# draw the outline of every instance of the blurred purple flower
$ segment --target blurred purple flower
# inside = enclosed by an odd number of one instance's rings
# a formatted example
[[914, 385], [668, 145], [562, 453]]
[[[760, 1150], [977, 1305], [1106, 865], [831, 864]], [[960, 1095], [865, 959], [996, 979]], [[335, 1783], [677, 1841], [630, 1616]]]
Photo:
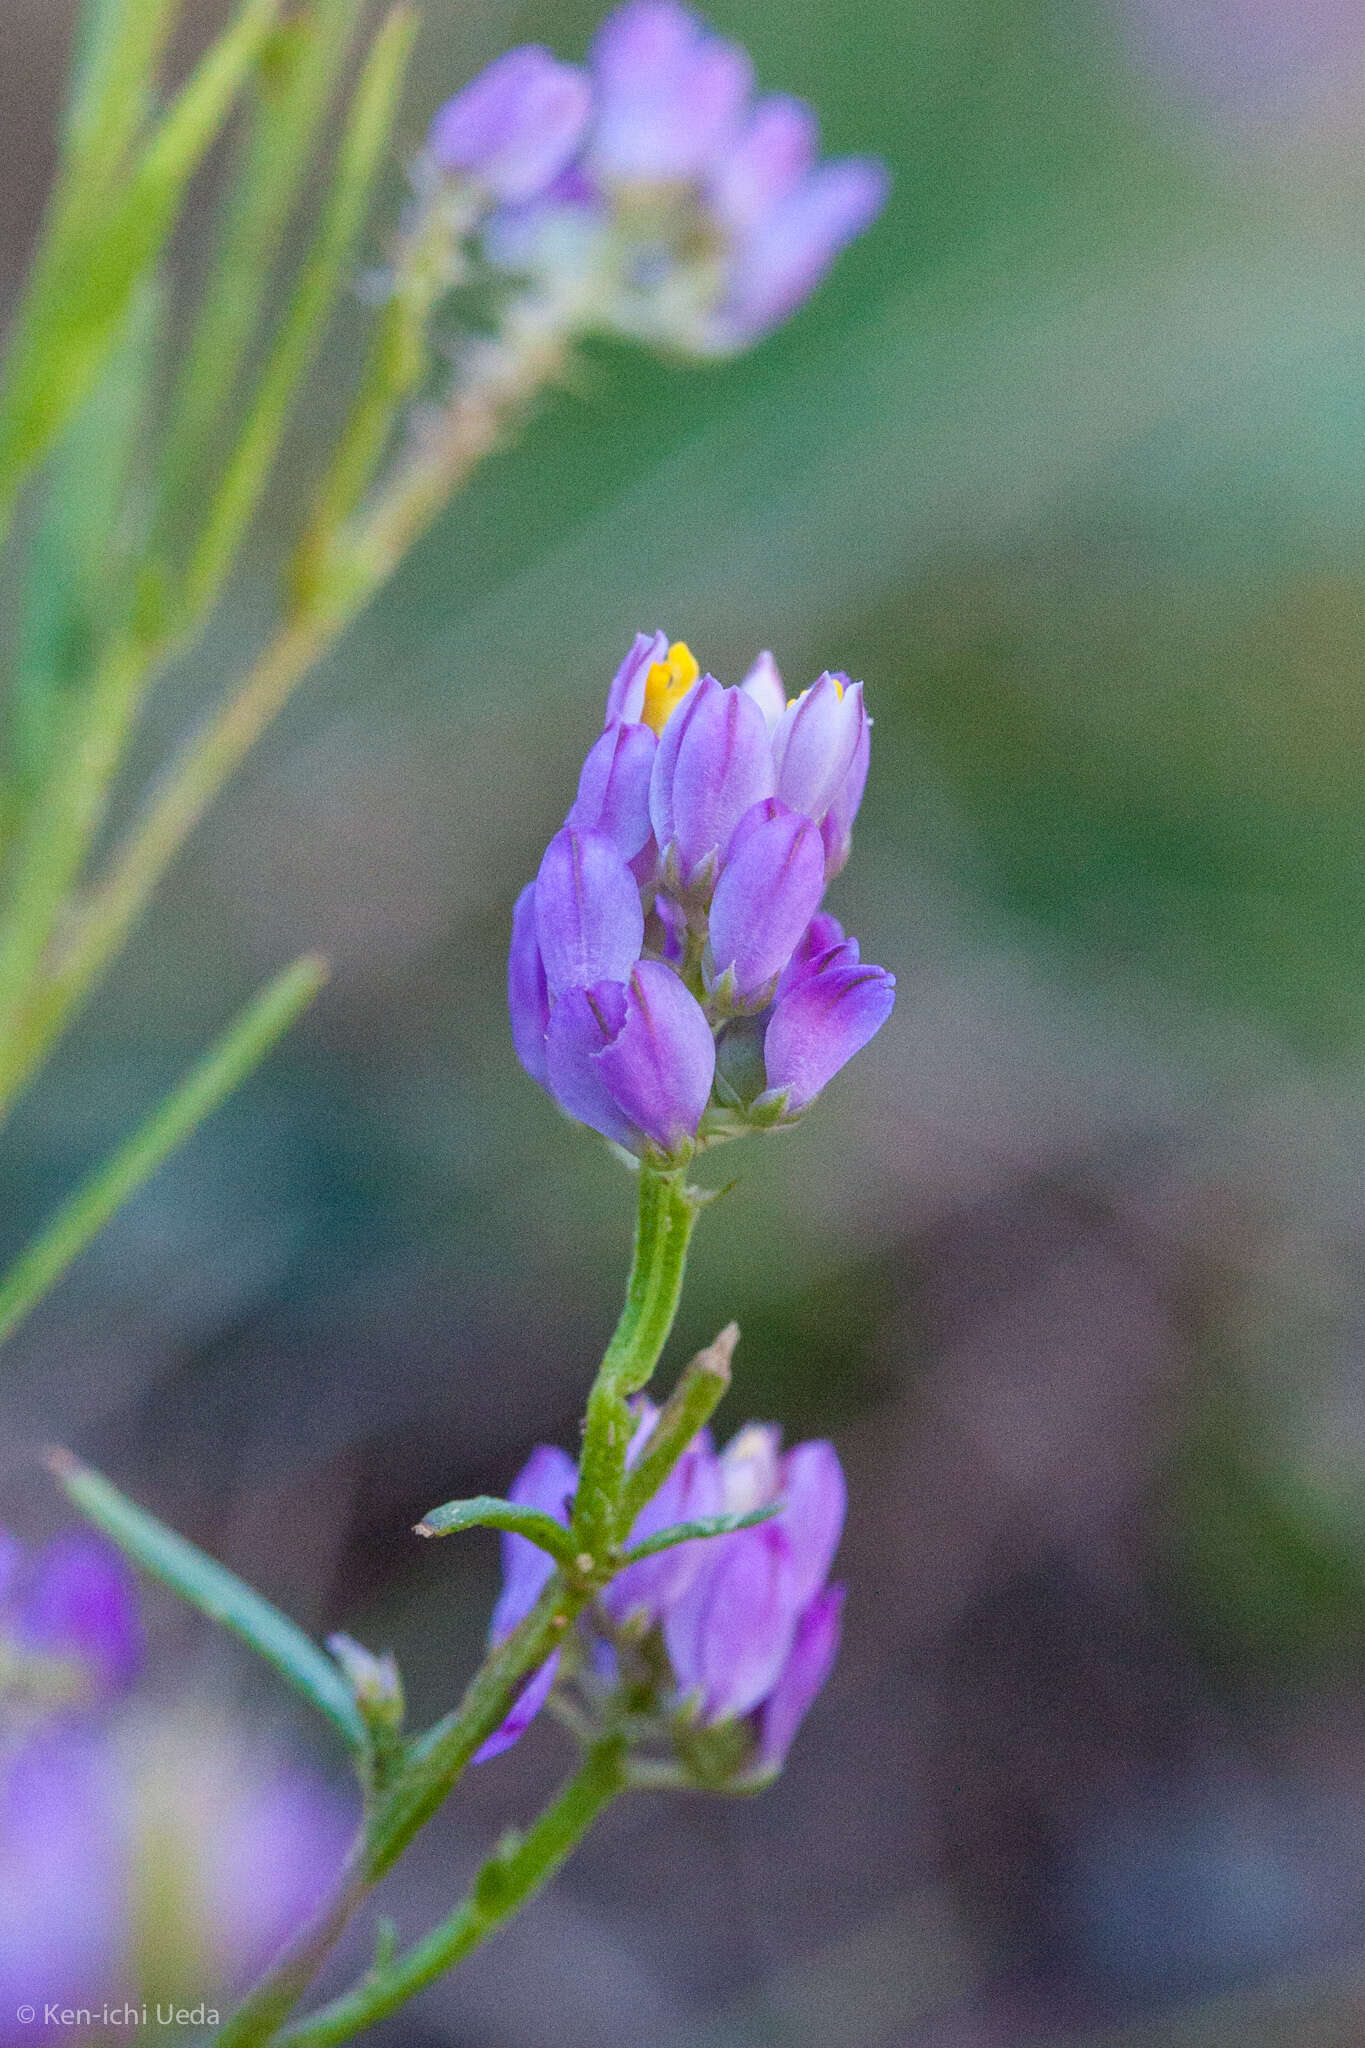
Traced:
[[811, 109], [781, 94], [753, 100], [752, 66], [744, 49], [718, 36], [677, 0], [628, 0], [601, 25], [585, 70], [563, 65], [536, 45], [502, 55], [439, 111], [431, 126], [426, 155], [437, 172], [466, 175], [502, 204], [481, 222], [484, 255], [497, 266], [530, 272], [587, 327], [593, 325], [706, 355], [733, 353], [774, 328], [810, 295], [840, 251], [869, 225], [884, 204], [888, 182], [884, 166], [864, 158], [819, 162], [817, 121]]
[[658, 633], [638, 635], [608, 690], [606, 726], [587, 756], [565, 827], [551, 840], [535, 883], [517, 898], [507, 970], [513, 1039], [521, 1063], [569, 1115], [640, 1155], [682, 1164], [697, 1145], [798, 1115], [885, 1020], [894, 1000], [894, 977], [860, 963], [858, 947], [820, 907], [826, 883], [848, 858], [871, 751], [862, 684], [829, 672], [789, 703], [775, 661], [765, 652], [737, 688], [702, 674], [689, 648]]
[[29, 1721], [63, 1710], [88, 1710], [127, 1690], [140, 1667], [143, 1641], [135, 1582], [118, 1552], [101, 1539], [80, 1529], [59, 1534], [42, 1550], [30, 1556], [10, 1535], [0, 1531], [0, 1641], [5, 1645], [5, 1677], [0, 1683], [0, 1713], [8, 1706]]
[[559, 62], [541, 46], [519, 46], [499, 57], [438, 111], [430, 127], [427, 146], [431, 160], [440, 171], [470, 174], [500, 201], [521, 202], [541, 191], [564, 169], [580, 145], [591, 111], [592, 91], [582, 72]]
[[143, 1637], [135, 1580], [120, 1554], [99, 1537], [74, 1529], [54, 1538], [19, 1582], [21, 1589], [13, 1614], [13, 1626], [19, 1643], [49, 1656], [68, 1659], [86, 1670], [95, 1699], [126, 1691], [142, 1663]]
[[[125, 1970], [130, 1924], [129, 1871], [130, 1832], [127, 1792], [108, 1742], [90, 1728], [58, 1727], [42, 1733], [9, 1759], [0, 1775], [0, 2044], [59, 2039], [62, 2031], [45, 2025], [40, 2015], [45, 2004], [89, 2004], [102, 1993], [118, 1996], [127, 1986]], [[15, 2015], [37, 2006], [38, 2023], [21, 2023]]]

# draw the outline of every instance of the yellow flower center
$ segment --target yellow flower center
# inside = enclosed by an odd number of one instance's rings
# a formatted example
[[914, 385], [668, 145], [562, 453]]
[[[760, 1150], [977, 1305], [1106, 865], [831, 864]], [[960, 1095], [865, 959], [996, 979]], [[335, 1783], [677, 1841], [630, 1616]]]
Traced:
[[670, 646], [665, 660], [652, 664], [647, 673], [642, 718], [657, 734], [661, 734], [671, 715], [698, 680], [700, 673], [699, 664], [686, 644], [680, 641]]

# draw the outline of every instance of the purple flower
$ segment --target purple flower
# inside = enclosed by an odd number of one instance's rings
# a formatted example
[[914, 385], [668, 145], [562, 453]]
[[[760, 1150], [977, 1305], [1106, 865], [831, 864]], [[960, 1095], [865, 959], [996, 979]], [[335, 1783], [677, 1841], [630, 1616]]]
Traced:
[[130, 1845], [126, 1796], [110, 1746], [88, 1728], [50, 1730], [9, 1760], [0, 1778], [0, 2042], [7, 2048], [24, 2041], [59, 2039], [61, 2029], [16, 2020], [17, 2010], [49, 2004], [91, 2004], [100, 1993], [118, 1990], [128, 1942], [127, 1858]]
[[598, 833], [609, 839], [623, 859], [629, 864], [645, 847], [651, 836], [650, 794], [657, 744], [653, 731], [645, 724], [618, 722], [607, 727], [589, 753], [580, 776], [577, 798], [568, 815], [567, 824], [582, 831]]
[[[635, 1521], [628, 1540], [634, 1544], [677, 1525], [723, 1513], [740, 1514], [782, 1503], [776, 1517], [726, 1536], [687, 1540], [625, 1567], [600, 1595], [597, 1629], [604, 1615], [610, 1627], [587, 1644], [587, 1663], [608, 1683], [616, 1669], [614, 1630], [659, 1631], [672, 1671], [673, 1693], [662, 1703], [692, 1726], [746, 1723], [751, 1749], [739, 1781], [756, 1783], [779, 1770], [795, 1733], [829, 1672], [837, 1648], [842, 1590], [827, 1583], [845, 1514], [845, 1486], [834, 1447], [816, 1440], [782, 1453], [777, 1429], [753, 1424], [739, 1433], [718, 1457], [703, 1430]], [[503, 1537], [503, 1584], [490, 1627], [490, 1641], [500, 1642], [531, 1608], [554, 1568], [548, 1555], [519, 1536]], [[563, 1451], [542, 1445], [533, 1454], [511, 1489], [511, 1499], [541, 1508], [565, 1524], [577, 1473]], [[511, 1714], [474, 1760], [494, 1756], [517, 1740], [543, 1705], [558, 1673], [558, 1651], [529, 1678]], [[627, 1464], [634, 1465], [658, 1417], [653, 1404], [640, 1400]], [[592, 1611], [579, 1626], [593, 1635]]]
[[94, 1696], [101, 1699], [128, 1690], [142, 1662], [143, 1638], [135, 1581], [120, 1554], [99, 1538], [78, 1529], [58, 1535], [36, 1559], [13, 1616], [20, 1643], [56, 1658], [64, 1658], [86, 1669]]
[[[502, 1536], [503, 1586], [490, 1623], [489, 1642], [493, 1647], [504, 1640], [532, 1608], [555, 1568], [549, 1555], [527, 1539], [510, 1532]], [[568, 1504], [576, 1487], [577, 1470], [566, 1454], [554, 1446], [539, 1446], [510, 1487], [508, 1498], [520, 1505], [534, 1507], [568, 1526]], [[513, 1745], [535, 1718], [553, 1686], [560, 1656], [557, 1650], [527, 1680], [507, 1717], [470, 1759], [474, 1764], [489, 1760]]]
[[834, 1447], [821, 1441], [803, 1444], [781, 1457], [777, 1431], [752, 1425], [737, 1436], [716, 1461], [723, 1510], [739, 1514], [784, 1499], [783, 1513], [751, 1528], [688, 1546], [701, 1552], [697, 1574], [664, 1616], [664, 1636], [679, 1693], [702, 1726], [754, 1717], [756, 1776], [776, 1770], [832, 1663], [837, 1641], [838, 1594], [825, 1585], [843, 1525], [846, 1487]]
[[492, 266], [528, 274], [578, 325], [635, 336], [700, 355], [723, 355], [747, 347], [807, 298], [841, 249], [870, 223], [884, 202], [888, 180], [883, 166], [860, 158], [818, 161], [818, 125], [812, 110], [781, 94], [753, 100], [752, 64], [743, 48], [718, 36], [677, 0], [628, 0], [601, 25], [584, 73], [531, 46], [506, 53], [436, 114], [426, 152], [436, 171], [462, 173], [481, 184], [491, 203], [470, 228]]
[[603, 982], [586, 991], [571, 990], [555, 1005], [546, 1039], [550, 1086], [563, 1108], [605, 1136], [633, 1151], [651, 1149], [667, 1157], [681, 1156], [694, 1138], [711, 1093], [715, 1055], [714, 1042], [705, 1013], [672, 969], [661, 962], [640, 961], [625, 985]]
[[545, 1040], [549, 1019], [549, 993], [536, 930], [536, 884], [530, 883], [521, 892], [514, 905], [508, 967], [508, 1003], [514, 1046], [523, 1067], [543, 1087], [548, 1087]]
[[643, 911], [634, 877], [609, 837], [565, 827], [549, 844], [535, 884], [535, 928], [549, 995], [553, 1000], [566, 988], [585, 989], [603, 981], [624, 982], [641, 951], [644, 926]]
[[606, 725], [587, 755], [565, 826], [550, 842], [537, 878], [515, 904], [508, 970], [509, 1008], [517, 1056], [567, 1114], [635, 1153], [683, 1164], [696, 1146], [796, 1116], [889, 1014], [895, 982], [878, 968], [861, 968], [858, 947], [820, 907], [826, 882], [847, 858], [871, 750], [862, 685], [830, 673], [789, 703], [773, 656], [764, 653], [736, 688], [704, 674], [686, 644], [639, 633], [608, 691]]
[[0, 1531], [0, 1641], [6, 1673], [0, 1688], [0, 1709], [9, 1700], [21, 1718], [32, 1721], [53, 1713], [94, 1708], [129, 1689], [141, 1662], [143, 1639], [134, 1578], [118, 1552], [98, 1537], [79, 1529], [61, 1534], [33, 1557]]
[[764, 1037], [764, 1059], [769, 1095], [784, 1098], [784, 1111], [799, 1111], [809, 1105], [839, 1070], [873, 1037], [889, 1016], [894, 1003], [895, 977], [877, 966], [843, 963], [837, 947], [812, 971], [800, 977], [775, 1004]]
[[831, 1671], [838, 1652], [845, 1588], [833, 1585], [820, 1594], [799, 1618], [790, 1651], [779, 1678], [758, 1712], [758, 1747], [754, 1768], [755, 1778], [766, 1778], [781, 1770], [800, 1725]]
[[[130, 1997], [181, 1997], [187, 1985], [208, 2002], [241, 1989], [320, 1902], [334, 1882], [355, 1823], [347, 1805], [307, 1771], [254, 1757], [229, 1728], [180, 1716], [135, 1720], [117, 1740], [92, 1720], [54, 1724], [7, 1759], [0, 1775], [0, 2044], [69, 2038], [64, 2028], [46, 2029], [40, 2016], [46, 2004], [89, 2006]], [[15, 2023], [16, 2010], [37, 2005], [37, 2023]]]
[[305, 1770], [278, 1766], [241, 1772], [206, 1827], [200, 1849], [205, 1926], [211, 1929], [214, 1973], [219, 1981], [237, 1990], [260, 1974], [292, 1932], [311, 1917], [331, 1889], [353, 1831], [354, 1819], [330, 1789]]
[[543, 47], [531, 45], [513, 49], [494, 61], [435, 115], [428, 136], [429, 159], [443, 172], [469, 174], [499, 200], [520, 203], [543, 191], [570, 162], [581, 142], [592, 108], [592, 87], [584, 72], [559, 62]]
[[716, 332], [726, 335], [730, 349], [742, 348], [767, 334], [800, 307], [819, 284], [840, 252], [870, 226], [882, 209], [890, 187], [886, 168], [872, 159], [844, 159], [819, 166], [755, 223], [736, 249], [729, 292], [716, 318]]
[[746, 51], [708, 33], [695, 16], [672, 0], [629, 0], [604, 22], [593, 44], [592, 65], [597, 91], [596, 117], [588, 158], [604, 177], [625, 182], [680, 182], [701, 177], [733, 139], [751, 88], [752, 70]]
[[773, 797], [746, 812], [730, 845], [711, 908], [710, 935], [715, 965], [714, 986], [725, 984], [728, 999], [743, 1005], [766, 1001], [820, 904], [825, 882], [824, 850], [817, 824]]
[[848, 781], [867, 722], [861, 683], [850, 683], [847, 677], [827, 673], [785, 709], [774, 733], [772, 745], [777, 777], [775, 794], [819, 824]]
[[676, 887], [686, 893], [718, 863], [746, 811], [773, 792], [774, 770], [773, 750], [759, 705], [740, 689], [725, 689], [708, 675], [701, 679], [666, 726], [653, 761], [649, 795], [650, 817], [664, 867]]
[[[617, 1624], [657, 1622], [685, 1590], [701, 1567], [702, 1540], [677, 1545], [627, 1566], [601, 1594], [601, 1605]], [[708, 1433], [704, 1431], [685, 1453], [651, 1501], [642, 1509], [630, 1532], [629, 1543], [637, 1543], [668, 1528], [722, 1511], [720, 1475]], [[636, 1403], [637, 1427], [627, 1457], [628, 1468], [634, 1466], [659, 1416], [654, 1404], [643, 1397]]]

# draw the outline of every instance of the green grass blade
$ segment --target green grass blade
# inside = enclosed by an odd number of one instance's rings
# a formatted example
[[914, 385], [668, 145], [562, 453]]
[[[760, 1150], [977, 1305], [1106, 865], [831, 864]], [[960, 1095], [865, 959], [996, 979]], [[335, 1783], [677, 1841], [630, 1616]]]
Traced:
[[5, 1339], [53, 1287], [95, 1235], [262, 1059], [317, 993], [326, 978], [326, 965], [315, 956], [304, 956], [270, 983], [144, 1124], [63, 1205], [21, 1253], [0, 1284], [0, 1342]]
[[123, 177], [113, 181], [112, 194], [71, 232], [56, 231], [37, 263], [34, 286], [27, 299], [7, 358], [0, 398], [0, 533], [8, 524], [21, 484], [82, 402], [120, 330], [129, 298], [140, 279], [155, 267], [190, 177], [219, 133], [284, 0], [246, 0], [238, 15], [204, 56]]
[[13, 760], [20, 789], [31, 794], [49, 764], [59, 722], [74, 690], [92, 673], [99, 651], [127, 607], [134, 538], [130, 496], [158, 355], [163, 296], [155, 280], [144, 280], [133, 295], [123, 333], [91, 394], [53, 453], [42, 512], [30, 545], [14, 690]]
[[109, 181], [121, 171], [153, 108], [160, 60], [182, 9], [183, 0], [86, 0], [79, 24], [64, 130], [58, 204], [65, 221], [80, 214], [92, 200], [102, 201]]
[[172, 410], [162, 469], [160, 495], [168, 524], [197, 497], [199, 483], [212, 462], [248, 350], [257, 332], [270, 277], [316, 147], [320, 127], [357, 29], [364, 0], [318, 0], [275, 28], [256, 65], [254, 102], [228, 186], [217, 247]]
[[184, 593], [184, 612], [190, 620], [199, 617], [216, 596], [267, 482], [300, 383], [314, 357], [341, 285], [349, 274], [390, 133], [393, 114], [417, 26], [415, 11], [402, 0], [391, 9], [374, 39], [349, 109], [324, 217], [304, 267], [278, 339], [267, 362], [236, 447], [196, 545]]
[[367, 1745], [366, 1729], [343, 1674], [301, 1628], [229, 1570], [122, 1495], [107, 1479], [63, 1450], [50, 1452], [48, 1464], [67, 1498], [129, 1558], [210, 1619], [225, 1627], [266, 1661], [338, 1729], [352, 1749], [363, 1752]]

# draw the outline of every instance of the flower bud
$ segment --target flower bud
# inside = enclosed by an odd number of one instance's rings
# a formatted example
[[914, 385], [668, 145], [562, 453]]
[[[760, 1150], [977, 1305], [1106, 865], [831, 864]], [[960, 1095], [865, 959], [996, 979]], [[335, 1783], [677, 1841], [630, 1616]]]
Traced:
[[821, 828], [826, 854], [826, 876], [830, 881], [840, 872], [846, 863], [852, 848], [852, 826], [863, 796], [870, 760], [870, 739], [871, 719], [864, 717], [861, 723], [857, 745], [847, 773], [832, 797]]
[[638, 722], [643, 718], [647, 680], [650, 670], [666, 661], [669, 644], [665, 633], [656, 630], [653, 634], [637, 633], [630, 649], [608, 687], [605, 722], [608, 726], [617, 721]]
[[779, 801], [771, 798], [747, 811], [732, 839], [710, 909], [710, 936], [714, 962], [710, 985], [730, 1004], [746, 1006], [765, 1001], [818, 908], [824, 886], [824, 851], [817, 826]]
[[784, 714], [786, 707], [785, 689], [779, 668], [771, 652], [765, 649], [759, 655], [738, 686], [743, 693], [757, 703], [763, 715], [767, 731], [771, 735]]
[[777, 795], [791, 807], [819, 824], [849, 776], [866, 720], [861, 683], [849, 683], [846, 678], [827, 673], [785, 710], [773, 736]]
[[555, 1006], [547, 1036], [547, 1058], [551, 1088], [568, 1112], [631, 1150], [651, 1149], [668, 1158], [686, 1156], [709, 1098], [714, 1070], [714, 1042], [704, 1013], [678, 977], [661, 962], [640, 961], [626, 985], [601, 983], [586, 991], [567, 991]]
[[839, 964], [828, 957], [818, 970], [804, 976], [775, 1003], [765, 1036], [764, 1055], [769, 1095], [784, 1096], [787, 1111], [804, 1109], [834, 1076], [880, 1029], [894, 1005], [895, 977], [877, 966]]
[[535, 926], [550, 999], [566, 988], [587, 988], [600, 981], [624, 982], [641, 950], [644, 920], [636, 882], [615, 846], [604, 835], [565, 827], [550, 841], [535, 883]]
[[390, 1651], [377, 1656], [346, 1634], [339, 1632], [328, 1637], [327, 1646], [345, 1674], [362, 1717], [369, 1728], [380, 1736], [395, 1735], [402, 1726], [405, 1710], [404, 1690], [395, 1658]]
[[657, 744], [653, 731], [644, 724], [619, 722], [607, 727], [590, 751], [581, 772], [576, 799], [565, 822], [575, 829], [598, 833], [609, 839], [623, 860], [630, 864], [651, 839], [650, 789]]
[[797, 1114], [889, 1013], [895, 982], [876, 968], [859, 969], [859, 948], [819, 906], [828, 877], [845, 858], [867, 771], [870, 731], [859, 685], [831, 673], [789, 705], [772, 655], [761, 655], [739, 686], [727, 689], [701, 669], [685, 642], [638, 634], [608, 693], [606, 724], [584, 762], [566, 825], [549, 843], [535, 884], [516, 899], [508, 967], [509, 1008], [517, 1056], [567, 1113], [637, 1155], [683, 1163], [696, 1147], [776, 1125]]
[[744, 814], [774, 790], [772, 751], [760, 706], [740, 689], [724, 689], [713, 677], [703, 677], [665, 726], [653, 764], [649, 798], [652, 827], [666, 871], [684, 894], [717, 866]]

